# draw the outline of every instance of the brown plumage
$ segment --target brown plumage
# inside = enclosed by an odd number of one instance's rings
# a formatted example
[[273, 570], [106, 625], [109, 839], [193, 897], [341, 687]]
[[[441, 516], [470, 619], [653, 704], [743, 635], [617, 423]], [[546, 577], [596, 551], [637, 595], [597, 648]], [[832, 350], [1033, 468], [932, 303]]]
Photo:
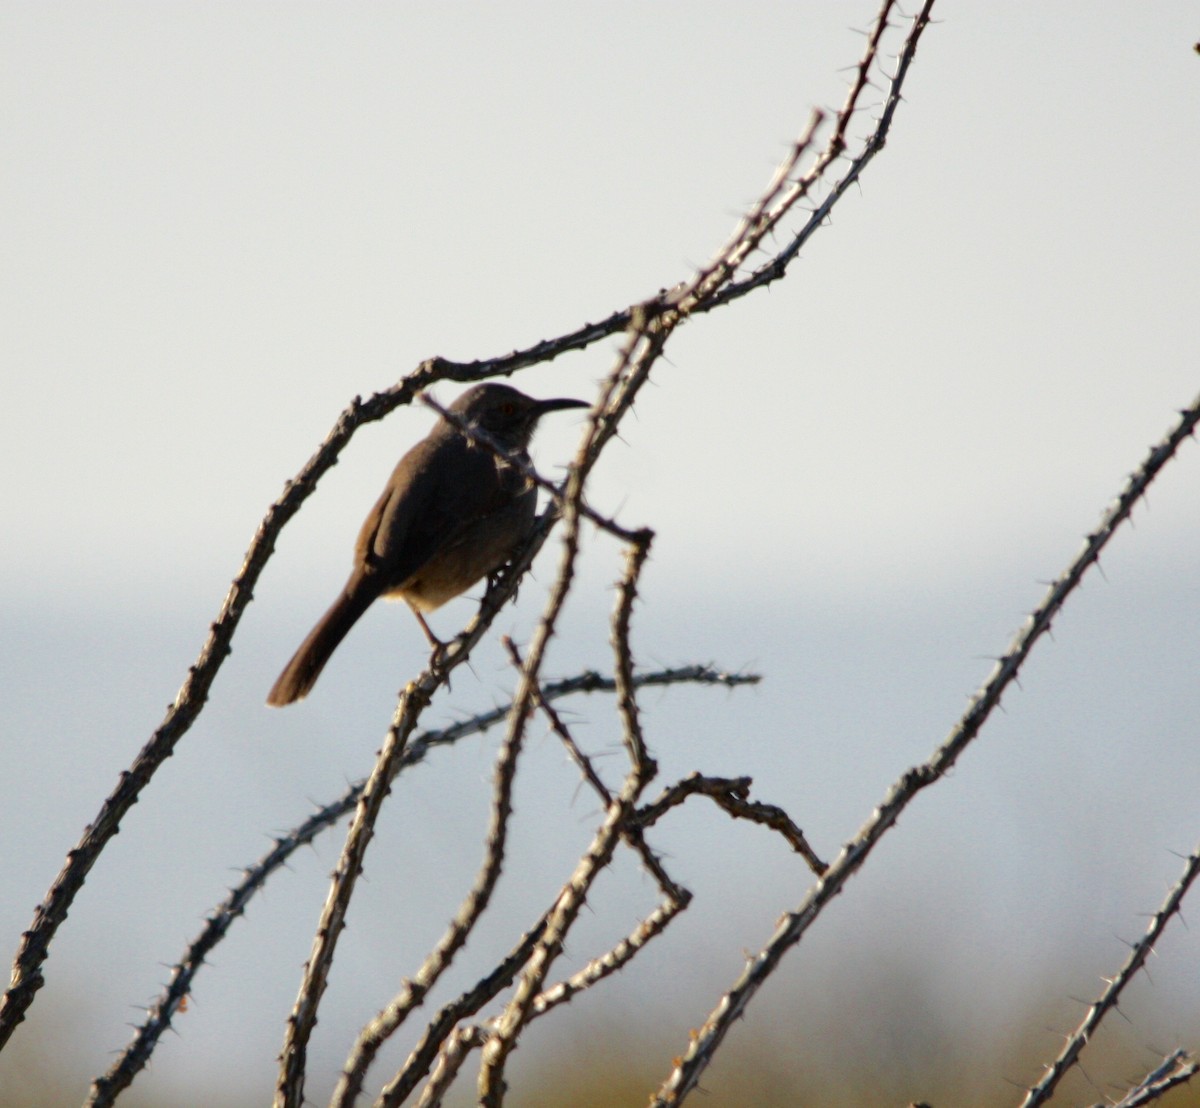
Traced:
[[[279, 707], [303, 698], [311, 689], [335, 649], [368, 607], [381, 595], [405, 599], [433, 644], [437, 643], [420, 612], [434, 610], [502, 566], [528, 536], [535, 517], [537, 496], [534, 484], [485, 445], [473, 443], [453, 423], [441, 416], [429, 435], [403, 456], [361, 529], [355, 549], [353, 569], [339, 596], [304, 640], [271, 689], [266, 703]], [[589, 406], [573, 399], [536, 400], [504, 384], [486, 383], [469, 388], [447, 408], [463, 422], [480, 429], [510, 453], [528, 461], [527, 448], [540, 417], [551, 411]]]

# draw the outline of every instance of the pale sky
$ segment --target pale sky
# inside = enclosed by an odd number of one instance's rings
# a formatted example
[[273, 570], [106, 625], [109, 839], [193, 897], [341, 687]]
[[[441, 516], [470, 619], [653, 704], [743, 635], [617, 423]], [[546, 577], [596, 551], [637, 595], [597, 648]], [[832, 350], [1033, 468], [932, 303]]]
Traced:
[[[815, 108], [839, 106], [873, 4], [353, 5], [117, 4], [0, 4], [0, 199], [5, 213], [2, 444], [8, 536], [0, 566], [7, 657], [0, 664], [0, 768], [10, 784], [0, 823], [0, 937], [9, 955], [66, 852], [175, 696], [262, 515], [353, 397], [384, 389], [426, 357], [489, 358], [574, 328], [686, 277], [717, 249]], [[1200, 389], [1196, 363], [1200, 69], [1194, 4], [948, 3], [926, 32], [887, 146], [781, 284], [684, 327], [596, 478], [596, 505], [658, 532], [636, 640], [645, 666], [701, 660], [765, 673], [751, 694], [681, 688], [652, 701], [653, 739], [670, 771], [748, 772], [833, 855], [904, 768], [928, 754], [1129, 473]], [[1087, 949], [1095, 960], [1054, 977], [1058, 994], [1088, 995], [1153, 909], [1195, 839], [1200, 451], [1189, 443], [1034, 659], [1006, 714], [916, 814], [794, 962], [836, 994], [847, 941], [884, 963], [899, 954], [879, 915], [906, 921], [904, 957], [938, 964], [941, 1011], [984, 989], [1003, 1013], [1046, 965]], [[371, 764], [396, 689], [423, 659], [419, 634], [401, 609], [371, 613], [303, 707], [272, 713], [261, 704], [274, 674], [344, 579], [356, 528], [400, 453], [430, 425], [427, 411], [404, 411], [361, 432], [279, 543], [205, 715], [95, 871], [60, 935], [26, 1034], [68, 1011], [82, 1088], [107, 1060], [234, 871]], [[372, 1015], [456, 902], [461, 879], [430, 907], [439, 875], [477, 866], [495, 739], [475, 740], [397, 794], [392, 828], [381, 836], [314, 1059], [313, 1098], [326, 1096], [348, 1032]], [[156, 1103], [231, 1060], [216, 1089], [262, 1102], [341, 831], [268, 891], [200, 985], [196, 1008], [137, 1083], [131, 1103]], [[706, 961], [682, 993], [674, 1053], [808, 880], [765, 835], [736, 834], [709, 811], [670, 840], [684, 879], [709, 892], [708, 857], [753, 874], [742, 914], [696, 904], [674, 954]], [[535, 844], [590, 828], [594, 815], [547, 738], [529, 770], [527, 877], [550, 888], [562, 867], [541, 869]], [[1200, 940], [1185, 937], [1145, 1003], [1145, 1040], [1197, 1047], [1195, 979]], [[604, 618], [619, 560], [595, 543], [557, 672], [607, 663]], [[513, 382], [533, 394], [589, 396], [612, 360], [612, 342], [525, 373]], [[503, 696], [512, 681], [497, 653], [459, 682], [440, 719]], [[552, 554], [497, 630], [528, 637], [552, 572]], [[547, 424], [534, 451], [548, 473], [571, 454], [580, 424], [565, 416]], [[496, 906], [498, 934], [525, 921], [518, 893]], [[586, 705], [598, 744], [614, 733], [602, 705]], [[472, 611], [463, 601], [435, 619], [450, 634]], [[651, 889], [631, 869], [622, 879], [652, 908]]]

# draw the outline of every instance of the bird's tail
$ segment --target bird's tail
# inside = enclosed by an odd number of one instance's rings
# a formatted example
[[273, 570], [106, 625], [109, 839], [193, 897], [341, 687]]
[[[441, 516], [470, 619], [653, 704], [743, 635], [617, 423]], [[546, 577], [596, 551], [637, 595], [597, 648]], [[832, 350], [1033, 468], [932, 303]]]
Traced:
[[363, 587], [363, 583], [352, 578], [337, 599], [317, 623], [285, 667], [268, 694], [267, 705], [284, 706], [304, 698], [309, 693], [332, 654], [352, 627], [376, 598], [374, 591]]

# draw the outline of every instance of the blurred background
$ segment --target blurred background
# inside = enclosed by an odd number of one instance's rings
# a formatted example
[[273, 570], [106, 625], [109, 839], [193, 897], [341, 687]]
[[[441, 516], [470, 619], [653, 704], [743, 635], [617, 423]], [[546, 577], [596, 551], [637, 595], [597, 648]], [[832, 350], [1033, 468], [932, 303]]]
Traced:
[[[261, 517], [354, 396], [388, 387], [425, 357], [488, 358], [574, 328], [686, 277], [715, 251], [817, 106], [839, 107], [874, 4], [155, 5], [0, 4], [4, 339], [0, 693], [0, 934], [9, 958], [64, 857], [177, 693]], [[929, 755], [1127, 476], [1196, 394], [1200, 37], [1195, 5], [975, 4], [942, 0], [923, 40], [887, 147], [781, 284], [684, 326], [594, 479], [592, 503], [657, 533], [636, 616], [634, 645], [645, 668], [701, 661], [764, 675], [756, 689], [674, 688], [645, 696], [646, 730], [667, 782], [692, 771], [755, 777], [755, 798], [784, 806], [823, 856], [833, 857], [905, 769]], [[945, 782], [925, 794], [762, 992], [703, 1079], [706, 1105], [1017, 1104], [1174, 882], [1198, 836], [1200, 451], [1188, 443], [1039, 647], [1000, 712]], [[355, 531], [398, 457], [432, 422], [415, 407], [362, 430], [280, 541], [203, 714], [95, 867], [52, 948], [45, 988], [0, 1060], [0, 1105], [73, 1105], [111, 1062], [213, 905], [280, 833], [369, 771], [398, 690], [426, 659], [421, 633], [403, 608], [377, 605], [355, 630], [303, 706], [265, 708], [266, 688], [345, 578]], [[531, 1032], [510, 1068], [514, 1104], [640, 1105], [784, 910], [800, 902], [811, 875], [778, 838], [693, 800], [651, 836], [695, 903], [635, 965]], [[326, 1100], [353, 1034], [389, 999], [443, 929], [482, 858], [496, 734], [467, 740], [400, 780], [371, 849], [310, 1054], [309, 1098]], [[200, 976], [189, 1006], [123, 1102], [135, 1106], [263, 1104], [342, 834], [339, 828], [270, 882]], [[538, 724], [521, 768], [508, 882], [436, 1003], [459, 991], [550, 901], [599, 819], [556, 740]], [[1062, 1093], [1063, 1104], [1103, 1101], [1175, 1046], [1200, 1047], [1200, 937], [1177, 921]], [[621, 551], [594, 537], [548, 672], [610, 667], [607, 623]], [[582, 965], [654, 909], [654, 884], [625, 858], [600, 882], [561, 971]], [[507, 699], [513, 676], [494, 641], [426, 716], [432, 726]], [[614, 341], [518, 376], [526, 392], [589, 398], [613, 359]], [[623, 763], [610, 701], [597, 696], [568, 705], [580, 741], [615, 773]], [[527, 640], [557, 563], [555, 541], [494, 631]], [[534, 454], [549, 475], [572, 454], [581, 423], [547, 419]], [[433, 617], [448, 636], [472, 615], [466, 598]], [[375, 1089], [412, 1040], [402, 1036], [372, 1075]]]

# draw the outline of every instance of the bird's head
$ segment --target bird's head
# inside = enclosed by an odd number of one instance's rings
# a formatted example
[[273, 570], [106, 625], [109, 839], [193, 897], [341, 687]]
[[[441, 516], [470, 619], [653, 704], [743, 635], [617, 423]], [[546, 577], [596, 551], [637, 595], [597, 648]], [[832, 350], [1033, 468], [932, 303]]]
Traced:
[[551, 411], [590, 407], [585, 401], [563, 398], [541, 400], [530, 397], [516, 389], [500, 383], [486, 382], [472, 387], [459, 396], [447, 409], [468, 423], [478, 427], [508, 449], [521, 450], [527, 447], [540, 418]]

